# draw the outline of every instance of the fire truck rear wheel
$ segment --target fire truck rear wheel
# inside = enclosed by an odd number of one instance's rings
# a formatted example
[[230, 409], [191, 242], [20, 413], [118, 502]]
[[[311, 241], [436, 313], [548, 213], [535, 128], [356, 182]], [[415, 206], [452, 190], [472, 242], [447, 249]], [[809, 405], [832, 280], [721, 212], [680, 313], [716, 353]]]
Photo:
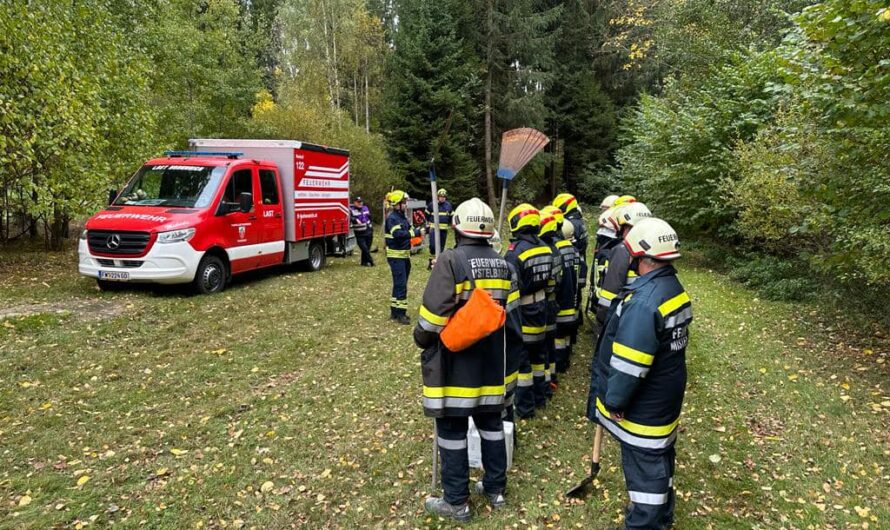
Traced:
[[307, 269], [312, 272], [320, 271], [324, 267], [326, 259], [324, 244], [320, 241], [311, 241], [308, 251], [309, 257], [306, 263]]
[[202, 259], [198, 266], [193, 284], [194, 290], [200, 294], [211, 294], [221, 292], [225, 287], [228, 275], [226, 266], [222, 259], [214, 255], [205, 255]]

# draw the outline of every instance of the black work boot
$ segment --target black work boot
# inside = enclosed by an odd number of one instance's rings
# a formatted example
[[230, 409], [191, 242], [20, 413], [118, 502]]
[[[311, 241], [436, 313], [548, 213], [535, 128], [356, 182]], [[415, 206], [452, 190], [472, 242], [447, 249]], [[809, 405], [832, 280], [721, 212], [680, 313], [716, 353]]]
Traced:
[[407, 315], [403, 314], [402, 315], [398, 315], [396, 318], [396, 322], [403, 325], [408, 325], [412, 324], [410, 319]]
[[483, 481], [477, 481], [475, 488], [477, 493], [485, 496], [489, 503], [492, 509], [498, 509], [503, 507], [507, 504], [503, 493], [489, 493], [485, 491]]
[[462, 522], [469, 522], [471, 518], [471, 514], [468, 502], [461, 505], [454, 505], [450, 504], [441, 497], [427, 497], [424, 504], [425, 509], [427, 512], [440, 517], [453, 519]]

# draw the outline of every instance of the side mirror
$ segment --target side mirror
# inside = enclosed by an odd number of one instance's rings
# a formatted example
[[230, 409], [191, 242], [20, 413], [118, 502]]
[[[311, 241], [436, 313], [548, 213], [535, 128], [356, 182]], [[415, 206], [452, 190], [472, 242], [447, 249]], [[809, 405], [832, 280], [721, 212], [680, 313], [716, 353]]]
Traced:
[[112, 205], [117, 197], [118, 193], [118, 190], [114, 189], [109, 189], [108, 194], [108, 205]]
[[253, 198], [251, 193], [244, 192], [239, 195], [239, 210], [243, 213], [249, 213], [253, 207]]

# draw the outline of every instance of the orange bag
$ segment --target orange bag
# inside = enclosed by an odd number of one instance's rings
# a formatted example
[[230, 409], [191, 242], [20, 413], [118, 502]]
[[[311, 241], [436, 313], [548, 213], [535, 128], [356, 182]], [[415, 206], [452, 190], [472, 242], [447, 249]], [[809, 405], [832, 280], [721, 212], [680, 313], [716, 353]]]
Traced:
[[[492, 298], [491, 294], [481, 288], [477, 288], [472, 273], [472, 269], [467, 263], [468, 275], [473, 290], [466, 304], [454, 313], [440, 334], [441, 341], [451, 352], [457, 352], [465, 350], [504, 326], [506, 318], [505, 308]], [[467, 260], [461, 251], [455, 249], [456, 253]]]

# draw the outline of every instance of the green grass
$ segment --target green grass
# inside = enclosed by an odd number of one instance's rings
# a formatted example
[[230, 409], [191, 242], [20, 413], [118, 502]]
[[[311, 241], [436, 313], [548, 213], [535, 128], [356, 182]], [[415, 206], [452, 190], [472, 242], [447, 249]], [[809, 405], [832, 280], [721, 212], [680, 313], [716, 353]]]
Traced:
[[[193, 297], [174, 290], [103, 293], [77, 275], [74, 255], [0, 254], [0, 310], [21, 315], [0, 320], [0, 528], [142, 527], [147, 528], [416, 528], [452, 526], [425, 516], [420, 508], [429, 488], [431, 423], [421, 412], [419, 353], [412, 343], [410, 328], [388, 323], [389, 271], [380, 253], [376, 269], [358, 268], [358, 258], [332, 260], [322, 273], [285, 272], [253, 275], [219, 296]], [[688, 360], [690, 379], [678, 447], [678, 528], [887, 528], [890, 513], [888, 346], [885, 330], [850, 325], [835, 309], [765, 301], [700, 264], [688, 260], [680, 274], [693, 299], [695, 314]], [[592, 427], [583, 419], [591, 341], [588, 336], [577, 350], [573, 368], [545, 413], [519, 426], [521, 446], [509, 476], [508, 509], [491, 514], [475, 496], [473, 528], [601, 528], [620, 520], [625, 497], [616, 443], [607, 439], [598, 489], [586, 503], [565, 500], [560, 494], [587, 474]], [[424, 256], [415, 258], [409, 298], [416, 307], [427, 275]]]

